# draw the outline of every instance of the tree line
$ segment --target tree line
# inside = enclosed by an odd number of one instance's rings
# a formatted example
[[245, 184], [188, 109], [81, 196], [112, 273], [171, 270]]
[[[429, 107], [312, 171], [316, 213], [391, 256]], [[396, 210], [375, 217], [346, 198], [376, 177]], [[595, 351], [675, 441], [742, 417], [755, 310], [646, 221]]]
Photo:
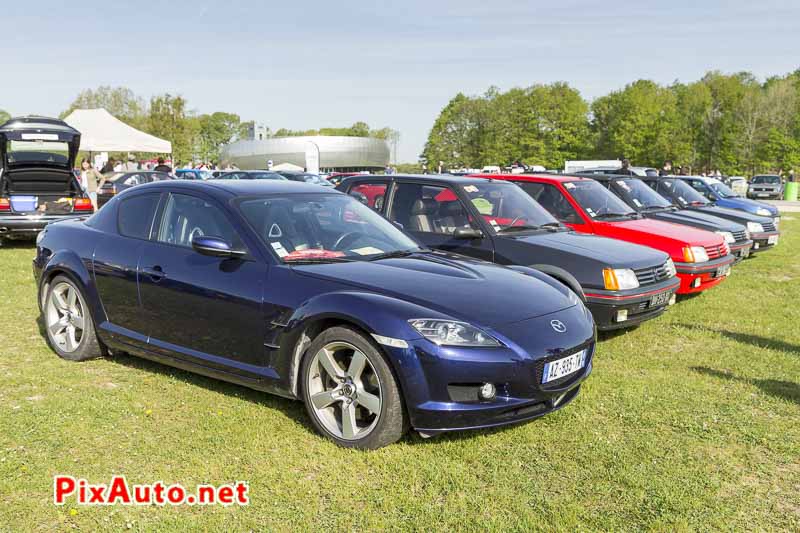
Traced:
[[667, 159], [698, 172], [717, 170], [730, 175], [750, 175], [760, 172], [786, 170], [800, 166], [800, 75], [798, 71], [759, 82], [750, 72], [730, 74], [712, 71], [696, 82], [661, 85], [649, 80], [638, 80], [589, 103], [573, 88], [562, 82], [501, 91], [492, 86], [484, 95], [469, 96], [459, 93], [448, 102], [433, 124], [421, 158], [433, 167], [440, 161], [448, 168], [479, 168], [485, 165], [506, 165], [517, 161], [561, 169], [566, 159], [629, 159], [635, 165], [659, 166]]
[[[200, 114], [191, 109], [186, 99], [179, 95], [167, 93], [153, 96], [148, 100], [136, 95], [132, 90], [124, 87], [101, 86], [95, 89], [82, 90], [70, 105], [58, 116], [62, 119], [76, 109], [104, 108], [119, 120], [137, 129], [170, 141], [173, 149], [172, 160], [183, 163], [194, 160], [219, 161], [221, 147], [228, 143], [245, 137], [254, 125], [254, 121], [242, 121], [240, 115], [221, 111]], [[365, 122], [357, 122], [350, 127], [340, 128], [321, 128], [316, 130], [294, 131], [282, 128], [273, 132], [267, 128], [267, 136], [327, 135], [370, 136], [396, 143], [399, 133], [390, 128], [372, 129]], [[11, 117], [7, 112], [0, 110], [0, 124]]]

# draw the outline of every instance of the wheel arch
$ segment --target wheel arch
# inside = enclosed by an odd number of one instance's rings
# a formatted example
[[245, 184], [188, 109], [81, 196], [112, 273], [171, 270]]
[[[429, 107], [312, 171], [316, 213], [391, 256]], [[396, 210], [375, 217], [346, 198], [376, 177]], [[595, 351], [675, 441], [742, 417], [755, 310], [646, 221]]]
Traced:
[[539, 271], [555, 279], [569, 288], [578, 295], [582, 302], [586, 303], [586, 298], [582, 287], [576, 278], [567, 271], [562, 268], [553, 265], [545, 264], [536, 264], [532, 265], [529, 265], [529, 267]]
[[48, 261], [42, 272], [37, 289], [37, 299], [41, 311], [43, 307], [43, 296], [55, 277], [62, 275], [67, 277], [81, 289], [96, 325], [101, 321], [97, 319], [105, 316], [101, 301], [93, 281], [93, 277], [86, 265], [74, 251], [64, 250], [55, 253]]

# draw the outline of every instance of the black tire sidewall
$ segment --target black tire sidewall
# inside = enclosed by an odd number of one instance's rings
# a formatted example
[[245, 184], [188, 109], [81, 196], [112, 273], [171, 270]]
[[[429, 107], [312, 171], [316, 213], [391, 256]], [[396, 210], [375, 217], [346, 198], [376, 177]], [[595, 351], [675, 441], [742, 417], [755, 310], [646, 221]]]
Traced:
[[[302, 361], [299, 383], [300, 393], [312, 423], [318, 432], [343, 447], [363, 449], [376, 449], [395, 442], [401, 438], [406, 431], [407, 423], [401, 392], [396, 378], [383, 353], [364, 335], [350, 328], [337, 326], [324, 331], [317, 336], [308, 347]], [[381, 413], [377, 424], [367, 436], [357, 440], [345, 440], [331, 434], [319, 420], [313, 409], [306, 385], [313, 355], [325, 345], [335, 341], [346, 342], [356, 347], [365, 354], [375, 371], [380, 382], [381, 392]]]

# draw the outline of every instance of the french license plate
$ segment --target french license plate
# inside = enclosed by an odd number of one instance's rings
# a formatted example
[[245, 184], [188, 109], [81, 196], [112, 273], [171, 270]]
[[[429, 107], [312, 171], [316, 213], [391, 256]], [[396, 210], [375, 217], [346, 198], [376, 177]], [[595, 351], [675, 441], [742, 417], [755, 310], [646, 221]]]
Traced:
[[739, 252], [739, 256], [743, 259], [749, 257], [750, 253], [750, 248], [744, 248]]
[[758, 193], [757, 196], [760, 197], [767, 197], [770, 195], [767, 193]]
[[730, 275], [731, 269], [730, 265], [725, 265], [720, 267], [716, 270], [715, 277], [718, 278]]
[[542, 385], [575, 372], [579, 370], [585, 366], [586, 360], [587, 350], [585, 349], [577, 353], [557, 360], [546, 363], [543, 370]]
[[771, 235], [773, 236], [769, 236], [767, 241], [768, 243], [768, 245], [773, 245], [778, 243], [779, 237], [778, 235]]
[[668, 303], [672, 293], [668, 291], [663, 293], [652, 296], [650, 302], [649, 307], [655, 307], [664, 305]]

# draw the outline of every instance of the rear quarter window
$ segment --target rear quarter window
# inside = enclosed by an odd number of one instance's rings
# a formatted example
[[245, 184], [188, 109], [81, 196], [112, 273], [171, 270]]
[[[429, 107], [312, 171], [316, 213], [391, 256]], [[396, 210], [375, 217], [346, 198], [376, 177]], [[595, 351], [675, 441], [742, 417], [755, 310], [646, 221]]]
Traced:
[[117, 225], [119, 233], [124, 236], [141, 239], [149, 239], [153, 219], [158, 203], [160, 197], [160, 193], [155, 193], [151, 194], [145, 194], [123, 199], [119, 203], [118, 210]]

